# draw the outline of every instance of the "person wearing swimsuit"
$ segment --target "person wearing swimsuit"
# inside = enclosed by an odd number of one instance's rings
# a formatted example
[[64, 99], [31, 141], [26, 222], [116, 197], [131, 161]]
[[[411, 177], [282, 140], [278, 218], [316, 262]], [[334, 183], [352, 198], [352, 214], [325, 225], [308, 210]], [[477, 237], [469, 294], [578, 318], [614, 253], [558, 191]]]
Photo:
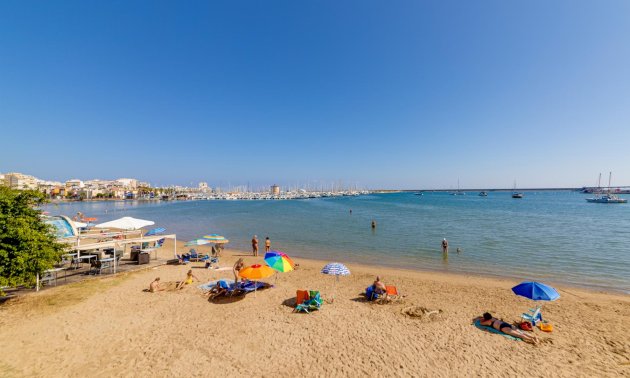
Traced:
[[180, 282], [176, 288], [177, 289], [182, 289], [184, 285], [189, 285], [193, 283], [193, 280], [195, 280], [199, 282], [199, 279], [193, 274], [192, 270], [190, 270], [187, 272], [187, 276], [185, 280]]
[[539, 341], [537, 337], [520, 331], [521, 330], [516, 329], [510, 324], [501, 320], [494, 318], [490, 313], [486, 312], [480, 317], [473, 319], [473, 322], [479, 320], [481, 325], [491, 327], [497, 330], [509, 335], [523, 340], [530, 343], [535, 344]]

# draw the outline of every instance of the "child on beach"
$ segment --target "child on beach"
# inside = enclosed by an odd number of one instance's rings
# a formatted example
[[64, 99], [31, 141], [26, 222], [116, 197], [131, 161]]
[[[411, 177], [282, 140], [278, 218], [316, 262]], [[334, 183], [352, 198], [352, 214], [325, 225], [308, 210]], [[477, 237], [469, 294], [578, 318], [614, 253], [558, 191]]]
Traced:
[[265, 244], [265, 251], [268, 252], [270, 251], [271, 243], [271, 242], [269, 237], [266, 237]]
[[193, 283], [194, 280], [196, 280], [197, 282], [201, 281], [192, 273], [192, 269], [187, 272], [187, 276], [185, 280], [179, 283], [176, 289], [182, 289], [184, 285], [188, 285]]

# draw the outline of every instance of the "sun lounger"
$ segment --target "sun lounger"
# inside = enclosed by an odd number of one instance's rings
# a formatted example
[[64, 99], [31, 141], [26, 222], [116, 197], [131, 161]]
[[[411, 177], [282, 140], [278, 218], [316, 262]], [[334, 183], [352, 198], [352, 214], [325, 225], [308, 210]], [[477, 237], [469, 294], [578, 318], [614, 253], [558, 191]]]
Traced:
[[[225, 297], [232, 297], [244, 295], [259, 290], [271, 287], [272, 285], [264, 282], [256, 281], [252, 281], [240, 282], [236, 284], [230, 281], [224, 280], [220, 280], [215, 282], [213, 286], [205, 290], [214, 291], [216, 292], [210, 294], [212, 298]], [[208, 287], [208, 283], [204, 287]], [[216, 287], [218, 283], [219, 288]]]
[[309, 299], [305, 300], [301, 304], [297, 304], [293, 312], [300, 312], [305, 311], [303, 312], [309, 313], [314, 310], [319, 310], [323, 303], [322, 299], [321, 299], [319, 291], [309, 291]]

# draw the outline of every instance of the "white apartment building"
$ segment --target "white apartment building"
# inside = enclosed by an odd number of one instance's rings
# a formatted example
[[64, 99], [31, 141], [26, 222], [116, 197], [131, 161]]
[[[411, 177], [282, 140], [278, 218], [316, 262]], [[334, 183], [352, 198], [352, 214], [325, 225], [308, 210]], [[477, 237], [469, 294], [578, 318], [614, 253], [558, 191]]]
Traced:
[[39, 179], [29, 175], [25, 175], [21, 173], [12, 172], [4, 174], [4, 185], [5, 185], [13, 189], [37, 189]]
[[138, 186], [138, 180], [134, 179], [126, 178], [120, 178], [116, 180], [115, 180], [119, 185], [125, 188], [130, 189], [136, 189]]

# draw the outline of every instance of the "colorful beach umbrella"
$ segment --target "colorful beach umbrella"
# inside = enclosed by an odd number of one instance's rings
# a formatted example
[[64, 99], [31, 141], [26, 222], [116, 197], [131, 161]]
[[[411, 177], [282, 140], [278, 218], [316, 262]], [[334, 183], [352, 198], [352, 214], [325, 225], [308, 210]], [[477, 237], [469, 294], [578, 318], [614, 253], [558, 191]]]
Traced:
[[336, 285], [336, 282], [339, 281], [339, 276], [343, 276], [350, 275], [349, 269], [343, 264], [334, 262], [336, 263], [330, 263], [326, 265], [322, 268], [321, 273], [329, 275], [333, 275], [337, 278], [333, 283], [333, 293], [331, 298], [331, 302], [334, 302], [334, 298]]
[[224, 244], [229, 242], [230, 241], [223, 236], [216, 234], [209, 234], [211, 235], [207, 235], [203, 236], [203, 239], [209, 240], [211, 242], [217, 244]]
[[267, 264], [273, 269], [280, 272], [288, 272], [294, 270], [294, 264], [290, 257], [284, 253], [279, 251], [270, 251], [265, 254], [264, 259]]
[[201, 238], [199, 239], [195, 239], [190, 241], [185, 244], [185, 246], [198, 246], [207, 244], [212, 243], [212, 241], [205, 239]]
[[151, 236], [159, 234], [165, 232], [166, 230], [167, 229], [163, 228], [159, 227], [161, 228], [155, 228], [148, 231], [144, 236]]
[[511, 289], [517, 295], [522, 296], [529, 299], [536, 300], [552, 301], [558, 299], [560, 296], [558, 292], [553, 287], [537, 282], [523, 282]]

